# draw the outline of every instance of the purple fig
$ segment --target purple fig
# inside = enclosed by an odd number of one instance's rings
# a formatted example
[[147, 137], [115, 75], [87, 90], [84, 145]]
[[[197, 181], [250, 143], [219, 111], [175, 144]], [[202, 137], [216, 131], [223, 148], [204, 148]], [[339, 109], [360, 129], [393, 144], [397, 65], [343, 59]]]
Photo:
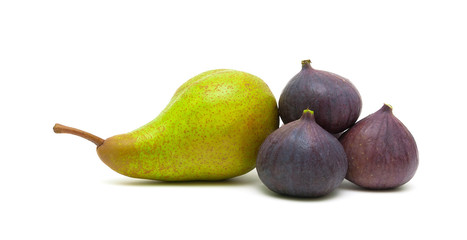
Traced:
[[280, 194], [298, 197], [318, 197], [323, 196], [333, 191], [344, 179], [347, 169], [347, 161], [344, 149], [337, 139], [317, 124], [315, 120], [313, 111], [306, 109], [303, 113], [300, 119], [284, 125], [268, 136], [261, 146], [258, 155], [256, 168], [260, 179], [270, 190]]
[[317, 123], [326, 130], [331, 133], [338, 133], [343, 131], [348, 128], [356, 122], [360, 114], [362, 106], [362, 101], [359, 92], [349, 80], [333, 73], [320, 70], [313, 69], [310, 64], [310, 60], [304, 60], [302, 63], [302, 70], [291, 79], [286, 86], [281, 94], [279, 101], [279, 113], [282, 120], [285, 124], [300, 118], [303, 110], [307, 108], [314, 110]]
[[391, 105], [385, 104], [381, 109], [374, 113], [359, 121], [341, 136], [339, 139], [344, 148], [348, 158], [349, 166], [346, 179], [362, 187], [370, 189], [389, 189], [398, 187], [408, 182], [415, 174], [419, 162], [417, 146], [413, 136], [400, 120], [393, 115]]

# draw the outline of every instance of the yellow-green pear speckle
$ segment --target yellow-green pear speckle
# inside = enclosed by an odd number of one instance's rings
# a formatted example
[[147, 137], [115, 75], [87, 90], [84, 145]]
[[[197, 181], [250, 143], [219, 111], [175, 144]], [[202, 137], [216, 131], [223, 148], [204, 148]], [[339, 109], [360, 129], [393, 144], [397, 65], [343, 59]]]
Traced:
[[279, 122], [276, 100], [266, 83], [256, 76], [240, 71], [225, 69], [219, 69], [202, 73], [187, 81], [177, 90], [165, 109], [151, 122], [129, 133], [114, 136], [105, 140], [97, 149], [98, 154], [102, 161], [117, 172], [130, 177], [170, 181], [211, 180], [218, 180], [230, 178], [247, 173], [254, 168], [259, 147], [268, 135], [278, 128]]

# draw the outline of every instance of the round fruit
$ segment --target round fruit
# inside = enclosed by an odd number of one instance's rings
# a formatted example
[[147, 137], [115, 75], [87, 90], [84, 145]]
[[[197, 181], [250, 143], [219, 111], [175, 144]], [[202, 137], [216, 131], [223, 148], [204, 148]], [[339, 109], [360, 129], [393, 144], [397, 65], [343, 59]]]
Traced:
[[287, 195], [299, 197], [318, 197], [323, 196], [333, 191], [344, 179], [347, 169], [347, 162], [345, 153], [343, 148], [337, 139], [318, 125], [315, 121], [313, 110], [305, 110], [300, 119], [284, 125], [269, 135], [261, 146], [257, 160], [257, 171], [260, 179], [269, 189], [277, 193]]
[[400, 186], [408, 182], [415, 174], [419, 162], [417, 145], [412, 135], [402, 122], [393, 115], [391, 105], [385, 104], [381, 109], [358, 122], [341, 136], [339, 140], [342, 144], [348, 157], [349, 166], [346, 178], [350, 181], [362, 187], [370, 189], [388, 189]]
[[291, 122], [300, 118], [303, 110], [308, 108], [314, 110], [317, 123], [326, 130], [331, 133], [338, 133], [344, 131], [356, 122], [360, 114], [362, 106], [362, 101], [359, 92], [349, 80], [333, 73], [314, 69], [310, 66], [310, 60], [304, 60], [302, 63], [302, 70], [289, 81], [282, 93], [279, 100], [279, 113], [284, 124]]

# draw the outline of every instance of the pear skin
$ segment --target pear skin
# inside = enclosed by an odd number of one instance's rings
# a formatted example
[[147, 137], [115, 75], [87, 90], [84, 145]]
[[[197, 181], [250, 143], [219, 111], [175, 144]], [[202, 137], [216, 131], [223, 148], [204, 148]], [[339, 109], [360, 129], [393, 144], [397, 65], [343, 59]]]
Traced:
[[97, 144], [97, 152], [102, 161], [115, 171], [129, 177], [167, 181], [218, 180], [227, 179], [244, 174], [252, 170], [255, 166], [257, 154], [262, 143], [268, 135], [278, 128], [279, 120], [276, 100], [266, 83], [256, 76], [240, 71], [225, 69], [218, 69], [202, 73], [192, 78], [179, 87], [166, 107], [155, 119], [143, 126], [131, 132], [114, 136], [104, 140], [86, 132], [58, 124], [53, 128], [56, 133], [71, 133], [85, 138]]

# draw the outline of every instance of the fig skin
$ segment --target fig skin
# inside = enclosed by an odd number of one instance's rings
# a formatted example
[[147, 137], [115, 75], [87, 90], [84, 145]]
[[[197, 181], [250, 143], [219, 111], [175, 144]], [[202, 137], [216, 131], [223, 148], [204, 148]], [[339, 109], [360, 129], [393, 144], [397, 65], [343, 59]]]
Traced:
[[331, 72], [313, 69], [310, 60], [302, 60], [302, 70], [290, 80], [285, 87], [279, 99], [279, 114], [284, 124], [291, 122], [300, 118], [302, 114], [303, 109], [313, 109], [317, 123], [326, 130], [331, 133], [338, 133], [344, 131], [355, 123], [359, 117], [361, 112], [362, 104], [361, 96], [355, 86], [347, 79]]
[[400, 186], [411, 180], [417, 170], [419, 162], [418, 149], [414, 138], [404, 124], [392, 114], [392, 107], [388, 104], [384, 104], [383, 107], [374, 113], [359, 121], [341, 136], [339, 140], [343, 146], [347, 155], [349, 164], [346, 179], [364, 188], [376, 190], [392, 189]]
[[300, 119], [284, 125], [268, 136], [261, 146], [258, 155], [256, 168], [260, 179], [270, 190], [280, 194], [296, 197], [320, 197], [328, 194], [338, 187], [345, 177], [347, 170], [347, 160], [344, 149], [337, 139], [318, 125], [315, 121], [313, 111], [305, 110]]

